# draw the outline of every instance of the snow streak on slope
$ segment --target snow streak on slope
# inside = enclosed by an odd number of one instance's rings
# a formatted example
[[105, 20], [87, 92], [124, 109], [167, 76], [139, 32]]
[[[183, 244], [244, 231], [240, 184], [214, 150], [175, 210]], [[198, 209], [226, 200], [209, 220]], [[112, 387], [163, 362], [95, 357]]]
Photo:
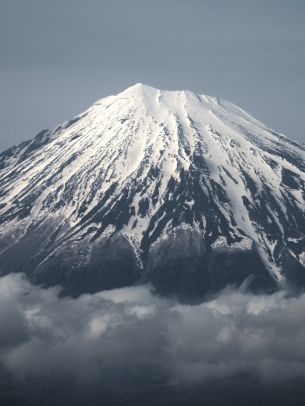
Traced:
[[[1, 232], [0, 249], [4, 253], [30, 231], [53, 218], [56, 225], [53, 231], [48, 232], [48, 243], [40, 248], [39, 258], [35, 264], [45, 261], [64, 243], [88, 238], [89, 242], [120, 233], [131, 245], [142, 268], [153, 244], [170, 235], [178, 228], [197, 230], [208, 249], [250, 249], [255, 246], [268, 269], [276, 279], [282, 279], [285, 261], [293, 261], [304, 266], [305, 238], [305, 148], [268, 128], [232, 103], [209, 96], [197, 95], [188, 91], [163, 91], [141, 84], [137, 84], [118, 94], [99, 100], [85, 112], [51, 131], [43, 131], [33, 140], [12, 148], [0, 155], [0, 210]], [[91, 258], [89, 247], [83, 257], [85, 262]]]

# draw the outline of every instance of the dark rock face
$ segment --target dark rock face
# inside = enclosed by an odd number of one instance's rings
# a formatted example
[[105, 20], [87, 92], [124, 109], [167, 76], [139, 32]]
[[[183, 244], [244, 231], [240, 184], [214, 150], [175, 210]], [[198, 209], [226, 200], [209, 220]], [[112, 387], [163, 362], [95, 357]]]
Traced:
[[214, 250], [210, 253], [208, 261], [209, 265], [209, 269], [212, 281], [211, 286], [211, 291], [216, 292], [224, 288], [228, 285], [235, 287], [239, 287], [244, 284], [247, 289], [255, 293], [265, 292], [263, 293], [273, 292], [277, 287], [276, 281], [269, 273], [255, 248], [248, 250], [235, 250], [225, 248], [227, 249]]
[[277, 287], [276, 282], [267, 270], [255, 248], [218, 248], [207, 250], [203, 237], [198, 230], [183, 228], [178, 228], [167, 238], [156, 242], [151, 248], [148, 255], [148, 260], [145, 271], [145, 279], [152, 283], [156, 290], [161, 294], [178, 297], [180, 301], [191, 302], [201, 301], [205, 296], [213, 294], [229, 285], [235, 288], [243, 286], [254, 293], [265, 292], [263, 293], [273, 292]]
[[63, 286], [62, 294], [67, 295], [77, 296], [83, 293], [94, 293], [102, 290], [118, 288], [133, 285], [139, 280], [141, 273], [140, 267], [134, 252], [128, 240], [124, 235], [117, 234], [109, 238], [91, 242], [87, 239], [76, 241], [68, 241], [62, 245], [44, 261], [40, 263], [30, 275], [30, 277], [33, 281], [46, 287], [57, 285]]
[[178, 228], [165, 239], [161, 239], [155, 242], [150, 248], [144, 274], [145, 281], [149, 281], [160, 294], [177, 297], [183, 301], [194, 301], [202, 299], [205, 293], [207, 293], [211, 285], [210, 276], [208, 270], [206, 249], [204, 241], [199, 231], [188, 228]]
[[281, 253], [281, 263], [283, 271], [285, 278], [285, 288], [289, 290], [293, 293], [299, 294], [303, 292], [305, 287], [305, 278], [304, 265], [303, 267], [285, 246]]
[[7, 246], [7, 249], [0, 253], [0, 270], [1, 274], [6, 274], [12, 272], [22, 272], [29, 273], [31, 269], [35, 268], [41, 259], [46, 254], [48, 245], [51, 244], [57, 232], [58, 228], [63, 228], [61, 225], [61, 219], [53, 219], [52, 217], [34, 227], [29, 227], [25, 229], [22, 227], [15, 229], [9, 233], [0, 237], [0, 246]]

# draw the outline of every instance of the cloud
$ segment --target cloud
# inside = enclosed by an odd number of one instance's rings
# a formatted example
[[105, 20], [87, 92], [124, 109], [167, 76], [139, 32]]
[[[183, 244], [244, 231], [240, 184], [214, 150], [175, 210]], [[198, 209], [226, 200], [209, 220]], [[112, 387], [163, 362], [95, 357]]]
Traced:
[[152, 387], [165, 385], [169, 387], [194, 387], [217, 381], [248, 375], [255, 377], [261, 385], [281, 385], [290, 381], [305, 380], [305, 296], [287, 297], [281, 292], [267, 296], [254, 296], [237, 291], [225, 290], [216, 299], [194, 306], [182, 305], [174, 301], [158, 297], [147, 287], [126, 288], [82, 296], [77, 299], [58, 298], [56, 289], [45, 290], [35, 286], [31, 286], [24, 276], [16, 274], [0, 278], [0, 378], [8, 377], [13, 385], [30, 385], [38, 382], [47, 387], [64, 383], [70, 387], [97, 385], [104, 390], [122, 385], [126, 388]]

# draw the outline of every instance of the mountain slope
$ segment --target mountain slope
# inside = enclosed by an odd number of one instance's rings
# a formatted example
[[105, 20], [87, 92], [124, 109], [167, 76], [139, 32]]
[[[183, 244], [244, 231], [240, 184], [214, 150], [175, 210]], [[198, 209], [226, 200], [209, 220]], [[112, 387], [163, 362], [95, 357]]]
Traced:
[[181, 296], [196, 296], [219, 289], [228, 283], [241, 284], [246, 278], [254, 289], [269, 289], [279, 283], [305, 284], [305, 148], [268, 128], [232, 103], [187, 91], [163, 91], [137, 83], [120, 94], [101, 99], [86, 111], [51, 131], [44, 130], [32, 140], [10, 149], [0, 155], [0, 261], [2, 273], [24, 270], [34, 281], [47, 285], [62, 284], [68, 293], [76, 294], [132, 284], [138, 281], [151, 281], [161, 293], [176, 293]]

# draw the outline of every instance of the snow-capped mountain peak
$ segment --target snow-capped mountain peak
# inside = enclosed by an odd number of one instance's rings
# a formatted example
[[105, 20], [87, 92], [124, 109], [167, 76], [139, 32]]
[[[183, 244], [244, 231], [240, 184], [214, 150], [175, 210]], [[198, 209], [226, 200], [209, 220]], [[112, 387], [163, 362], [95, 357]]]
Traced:
[[[4, 272], [23, 269], [45, 284], [62, 283], [66, 280], [73, 287], [72, 279], [82, 279], [89, 268], [96, 277], [96, 269], [113, 269], [113, 257], [128, 259], [128, 270], [119, 285], [141, 278], [153, 280], [170, 258], [164, 257], [165, 247], [171, 258], [199, 257], [195, 273], [202, 276], [203, 268], [207, 269], [206, 291], [217, 284], [211, 275], [221, 252], [242, 252], [254, 256], [257, 266], [266, 269], [265, 277], [275, 281], [287, 279], [287, 269], [293, 269], [294, 278], [304, 278], [305, 248], [305, 151], [304, 147], [273, 131], [230, 102], [206, 95], [197, 95], [189, 91], [164, 91], [138, 83], [118, 94], [101, 99], [84, 112], [52, 130], [43, 131], [31, 140], [0, 154], [0, 220], [1, 234], [0, 247]], [[24, 258], [11, 260], [13, 254], [21, 245], [25, 243], [27, 253]], [[101, 288], [109, 286], [105, 281], [97, 285]], [[67, 252], [72, 253], [73, 260], [68, 261]], [[74, 277], [67, 278], [67, 268]], [[184, 275], [180, 284], [185, 284]]]

